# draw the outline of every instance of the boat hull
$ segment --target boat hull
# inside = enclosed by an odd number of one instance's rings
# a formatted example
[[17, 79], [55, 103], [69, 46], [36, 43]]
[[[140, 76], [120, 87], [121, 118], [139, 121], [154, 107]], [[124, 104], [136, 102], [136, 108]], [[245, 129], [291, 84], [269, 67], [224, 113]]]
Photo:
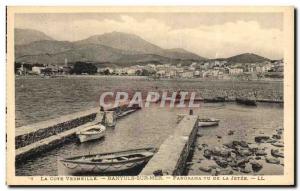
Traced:
[[77, 136], [81, 143], [94, 140], [100, 139], [104, 137], [105, 135], [104, 131], [103, 133], [93, 134], [89, 135], [81, 134], [77, 134]]
[[205, 127], [216, 126], [220, 123], [218, 122], [198, 122], [198, 127]]
[[64, 170], [64, 174], [72, 175], [87, 174], [99, 174], [114, 173], [128, 171], [132, 169], [137, 168], [143, 165], [149, 161], [150, 159], [141, 161], [126, 163], [126, 164], [106, 165], [99, 165], [81, 164], [77, 164], [65, 162], [63, 162]]
[[69, 175], [92, 174], [107, 174], [126, 171], [135, 170], [136, 168], [146, 164], [152, 157], [157, 150], [158, 149], [152, 148], [145, 148], [143, 149], [137, 149], [108, 153], [104, 153], [89, 155], [85, 155], [67, 158], [60, 161], [64, 168], [60, 169], [63, 170], [63, 175]]

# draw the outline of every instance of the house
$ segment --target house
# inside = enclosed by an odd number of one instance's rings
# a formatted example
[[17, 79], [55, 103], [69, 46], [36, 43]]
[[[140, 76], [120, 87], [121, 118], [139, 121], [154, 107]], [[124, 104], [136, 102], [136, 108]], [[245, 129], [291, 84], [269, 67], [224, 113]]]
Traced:
[[42, 72], [45, 68], [46, 67], [33, 66], [32, 68], [32, 72], [36, 74], [41, 74]]
[[229, 68], [229, 74], [232, 75], [237, 75], [243, 73], [243, 68], [239, 67], [235, 67], [233, 68]]

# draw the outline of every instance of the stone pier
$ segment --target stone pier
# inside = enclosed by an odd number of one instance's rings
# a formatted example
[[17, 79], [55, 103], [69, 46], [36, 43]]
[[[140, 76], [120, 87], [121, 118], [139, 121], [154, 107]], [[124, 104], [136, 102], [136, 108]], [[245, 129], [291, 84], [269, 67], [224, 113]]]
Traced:
[[[59, 117], [59, 118], [49, 120], [37, 123], [16, 128], [15, 142], [16, 154], [16, 161], [19, 161], [33, 155], [37, 154], [41, 152], [46, 151], [74, 138], [76, 133], [77, 132], [91, 125], [96, 124], [94, 122], [97, 112], [99, 112], [99, 108], [93, 108], [86, 111], [79, 112]], [[117, 107], [105, 109], [105, 112], [115, 115], [114, 119], [118, 119], [140, 109], [140, 107], [134, 106], [128, 108], [128, 104], [123, 104]], [[115, 121], [112, 122], [115, 123]]]
[[183, 117], [183, 118], [176, 127], [175, 132], [171, 135], [163, 142], [158, 151], [148, 163], [139, 175], [182, 175], [188, 155], [190, 154], [191, 147], [196, 137], [198, 126], [197, 121], [198, 123], [198, 116], [192, 115], [187, 115]]

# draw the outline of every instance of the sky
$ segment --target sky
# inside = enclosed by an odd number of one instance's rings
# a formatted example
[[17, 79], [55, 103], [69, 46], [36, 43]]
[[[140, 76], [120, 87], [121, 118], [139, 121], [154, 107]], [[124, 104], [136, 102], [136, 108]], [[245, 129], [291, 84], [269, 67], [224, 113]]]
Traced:
[[207, 58], [215, 58], [228, 57], [243, 53], [254, 53], [272, 59], [281, 59], [283, 56], [283, 17], [282, 13], [206, 13], [125, 13], [57, 13], [15, 14], [15, 28], [32, 29], [38, 30], [57, 40], [70, 41], [82, 40], [91, 36], [115, 31], [135, 34], [148, 41], [163, 48], [182, 48]]

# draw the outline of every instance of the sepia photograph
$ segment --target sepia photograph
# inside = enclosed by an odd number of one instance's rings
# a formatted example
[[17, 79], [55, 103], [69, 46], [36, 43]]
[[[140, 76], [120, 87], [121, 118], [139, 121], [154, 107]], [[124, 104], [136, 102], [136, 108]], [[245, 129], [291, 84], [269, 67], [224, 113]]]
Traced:
[[294, 7], [286, 7], [138, 7], [13, 7], [7, 6], [7, 184], [12, 185], [214, 185], [294, 185], [294, 179]]

